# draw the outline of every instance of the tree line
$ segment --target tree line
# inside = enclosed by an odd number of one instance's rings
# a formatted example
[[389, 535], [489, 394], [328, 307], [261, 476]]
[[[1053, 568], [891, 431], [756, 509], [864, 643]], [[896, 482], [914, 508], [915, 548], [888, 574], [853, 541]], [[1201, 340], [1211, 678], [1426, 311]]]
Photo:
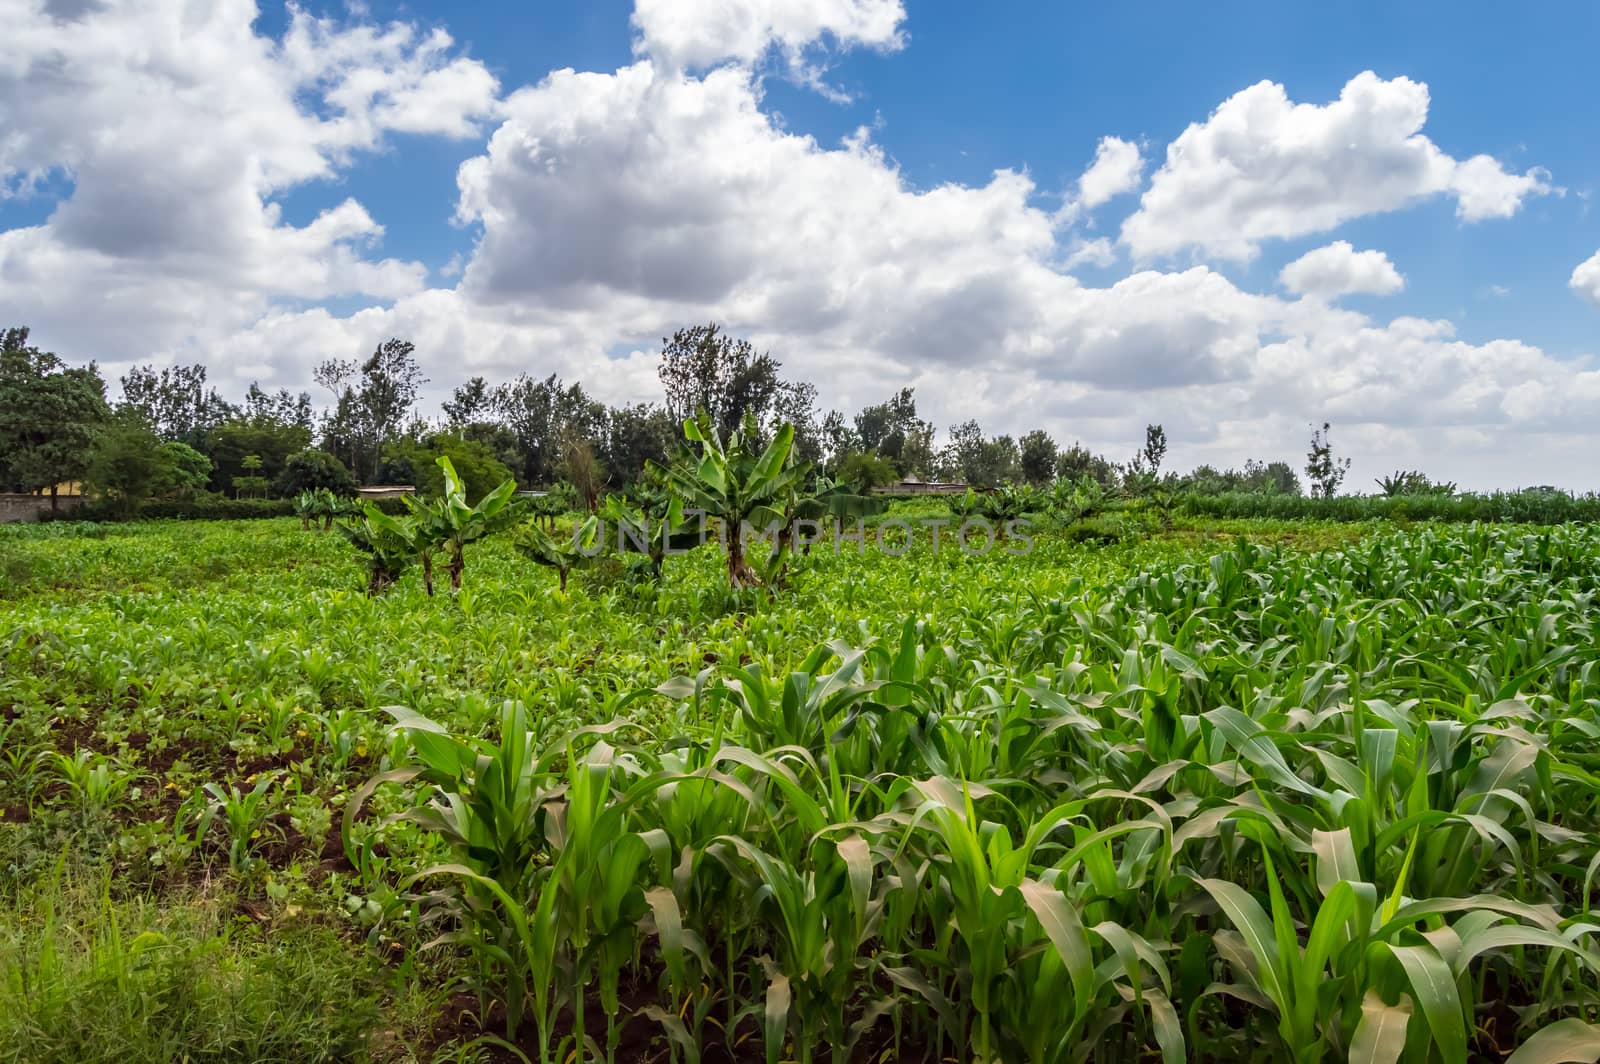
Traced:
[[[27, 327], [0, 333], [0, 490], [51, 493], [64, 483], [81, 482], [97, 494], [133, 508], [143, 499], [172, 493], [209, 492], [231, 497], [287, 497], [320, 488], [346, 494], [363, 484], [409, 484], [428, 494], [442, 489], [438, 458], [447, 457], [474, 499], [508, 477], [529, 488], [565, 485], [591, 509], [604, 492], [629, 489], [651, 462], [665, 463], [681, 444], [684, 420], [699, 416], [724, 440], [739, 430], [758, 447], [782, 425], [794, 426], [793, 458], [862, 492], [907, 478], [962, 482], [977, 487], [1091, 480], [1107, 490], [1162, 486], [1175, 492], [1301, 494], [1301, 480], [1287, 462], [1250, 460], [1240, 469], [1198, 468], [1183, 476], [1161, 470], [1167, 444], [1161, 426], [1149, 426], [1143, 449], [1119, 463], [1076, 442], [1062, 446], [1043, 428], [1019, 436], [989, 435], [972, 419], [950, 426], [941, 442], [909, 387], [852, 414], [819, 410], [815, 384], [783, 377], [781, 362], [714, 324], [686, 327], [663, 339], [659, 356], [660, 401], [608, 406], [575, 381], [525, 373], [495, 384], [477, 375], [454, 387], [435, 417], [418, 409], [425, 377], [411, 341], [386, 339], [366, 359], [327, 359], [312, 374], [328, 401], [319, 409], [309, 391], [265, 390], [252, 383], [240, 402], [227, 399], [210, 383], [205, 365], [137, 366], [119, 379], [121, 398], [112, 402], [97, 365], [75, 366], [31, 344]], [[1326, 426], [1315, 435], [1307, 469], [1313, 494], [1334, 493], [1349, 461], [1333, 459]]]

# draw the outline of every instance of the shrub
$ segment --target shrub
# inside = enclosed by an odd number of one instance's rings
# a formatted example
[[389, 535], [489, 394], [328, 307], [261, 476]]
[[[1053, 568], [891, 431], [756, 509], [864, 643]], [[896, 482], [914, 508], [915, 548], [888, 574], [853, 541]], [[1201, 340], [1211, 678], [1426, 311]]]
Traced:
[[342, 496], [354, 495], [356, 485], [355, 479], [339, 459], [326, 451], [308, 448], [289, 457], [275, 482], [275, 489], [279, 495], [291, 497], [308, 490], [325, 489]]

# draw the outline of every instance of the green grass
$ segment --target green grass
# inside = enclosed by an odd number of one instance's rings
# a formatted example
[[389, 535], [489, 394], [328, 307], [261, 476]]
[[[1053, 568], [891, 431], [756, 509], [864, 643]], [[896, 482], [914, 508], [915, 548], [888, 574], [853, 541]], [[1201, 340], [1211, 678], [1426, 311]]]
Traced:
[[379, 1016], [375, 963], [350, 949], [329, 928], [280, 926], [264, 932], [253, 918], [228, 913], [232, 895], [223, 891], [170, 891], [159, 899], [112, 897], [108, 875], [63, 876], [58, 870], [15, 895], [0, 922], [0, 1060], [45, 1064], [160, 1064], [180, 1060], [197, 1062], [340, 1061], [363, 1057]]
[[[1545, 1054], [1555, 1038], [1594, 1042], [1600, 968], [1592, 910], [1600, 887], [1600, 534], [1592, 529], [1180, 519], [1152, 539], [1114, 514], [1091, 523], [1106, 544], [1044, 529], [1030, 555], [812, 550], [779, 593], [731, 592], [711, 548], [671, 559], [659, 587], [607, 564], [576, 574], [565, 596], [502, 537], [469, 547], [463, 592], [429, 599], [412, 572], [382, 598], [365, 598], [362, 561], [336, 534], [302, 533], [294, 520], [0, 531], [2, 560], [29, 578], [9, 591], [1, 622], [0, 893], [14, 901], [5, 947], [16, 971], [64, 956], [54, 990], [14, 981], [5, 1009], [38, 1028], [82, 997], [100, 1037], [159, 1048], [159, 1030], [196, 1045], [255, 1046], [250, 1009], [231, 1010], [232, 1033], [210, 1030], [211, 1005], [243, 985], [279, 1010], [296, 1059], [422, 1059], [473, 1037], [440, 1009], [444, 992], [467, 990], [488, 1034], [511, 1038], [530, 1059], [589, 1059], [710, 1059], [729, 1043], [750, 1059], [1031, 1060], [1486, 1060], [1595, 1059]], [[57, 877], [62, 846], [97, 854], [110, 894]], [[119, 979], [145, 930], [158, 935], [172, 968]], [[29, 1043], [33, 1059], [97, 1059], [71, 1040]], [[240, 924], [195, 884], [209, 882], [255, 915]]]

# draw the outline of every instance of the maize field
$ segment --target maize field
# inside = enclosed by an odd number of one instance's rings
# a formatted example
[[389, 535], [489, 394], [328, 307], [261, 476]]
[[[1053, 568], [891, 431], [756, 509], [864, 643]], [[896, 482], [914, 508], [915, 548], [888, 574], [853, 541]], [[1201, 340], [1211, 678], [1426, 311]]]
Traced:
[[[839, 1062], [1594, 1061], [1600, 1049], [1600, 533], [1591, 526], [1194, 523], [1134, 541], [1088, 546], [1042, 532], [1030, 554], [819, 549], [795, 561], [783, 591], [732, 588], [706, 551], [670, 558], [657, 584], [598, 565], [567, 588], [498, 539], [476, 545], [459, 592], [426, 595], [416, 573], [367, 598], [359, 558], [337, 537], [282, 521], [0, 528], [0, 891], [0, 1060], [96, 1059], [69, 1027], [122, 1038], [102, 1059], [247, 1059], [212, 1035], [158, 1048], [132, 1032], [177, 1022], [169, 997], [144, 992], [156, 955], [204, 932], [265, 990], [279, 970], [316, 989], [250, 1030], [305, 1042], [248, 1042], [256, 1059]], [[161, 915], [222, 897], [224, 934]], [[364, 988], [359, 1009], [307, 971], [343, 965]], [[54, 896], [86, 881], [101, 893], [75, 928]], [[281, 943], [315, 939], [320, 960], [302, 972]]]

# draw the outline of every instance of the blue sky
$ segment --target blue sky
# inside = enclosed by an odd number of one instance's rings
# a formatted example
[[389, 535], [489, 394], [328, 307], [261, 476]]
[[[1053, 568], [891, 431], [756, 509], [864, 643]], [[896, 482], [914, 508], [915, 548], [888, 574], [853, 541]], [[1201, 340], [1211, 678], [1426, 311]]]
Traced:
[[[1307, 424], [1331, 417], [1366, 473], [1417, 464], [1487, 486], [1558, 480], [1594, 489], [1600, 305], [1600, 217], [1590, 210], [1600, 165], [1590, 69], [1600, 38], [1600, 8], [1573, 2], [1523, 11], [1492, 4], [977, 5], [909, 0], [654, 0], [520, 5], [220, 3], [199, 19], [175, 6], [96, 0], [3, 0], [17, 10], [22, 61], [0, 88], [0, 298], [56, 349], [117, 367], [140, 361], [205, 361], [223, 383], [309, 386], [309, 366], [400, 332], [417, 337], [437, 400], [463, 373], [563, 372], [615, 401], [653, 397], [651, 340], [686, 322], [714, 317], [770, 346], [794, 373], [818, 380], [824, 403], [852, 409], [910, 383], [941, 426], [972, 415], [997, 432], [1039, 427], [1121, 453], [1146, 419], [1167, 421], [1178, 462], [1297, 456]], [[1104, 169], [1101, 196], [1078, 192], [1105, 137], [1138, 166]], [[1311, 252], [1299, 289], [1279, 274]], [[142, 39], [153, 63], [126, 60]], [[565, 67], [594, 77], [545, 79]]]

